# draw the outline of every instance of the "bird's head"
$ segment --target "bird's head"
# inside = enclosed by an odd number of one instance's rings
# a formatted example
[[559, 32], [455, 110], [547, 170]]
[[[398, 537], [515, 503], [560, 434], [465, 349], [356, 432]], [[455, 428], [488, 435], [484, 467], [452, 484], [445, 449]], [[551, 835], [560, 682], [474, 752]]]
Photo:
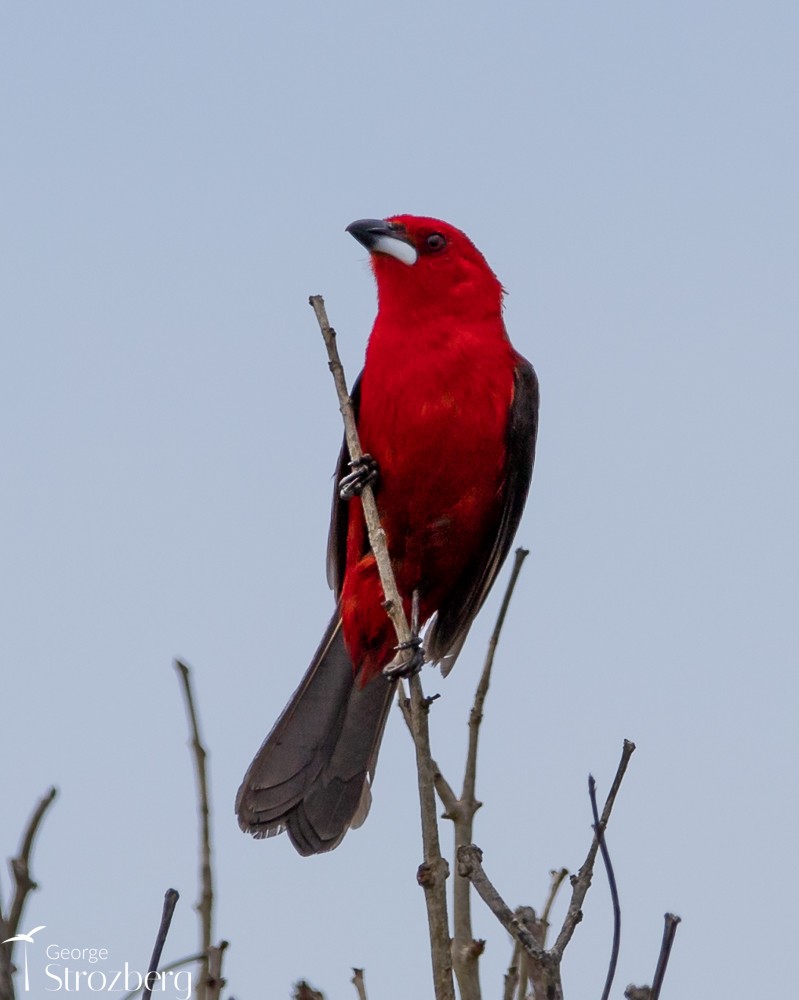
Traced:
[[349, 224], [346, 230], [370, 252], [372, 267], [377, 281], [380, 310], [399, 308], [407, 315], [420, 314], [429, 308], [443, 310], [449, 313], [501, 313], [502, 287], [481, 253], [464, 233], [450, 224], [431, 218], [397, 214], [384, 220], [364, 219]]

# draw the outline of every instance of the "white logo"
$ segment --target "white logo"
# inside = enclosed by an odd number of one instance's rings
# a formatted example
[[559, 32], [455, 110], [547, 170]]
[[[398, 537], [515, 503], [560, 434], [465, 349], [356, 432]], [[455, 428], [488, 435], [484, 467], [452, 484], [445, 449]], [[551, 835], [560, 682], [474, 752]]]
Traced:
[[[123, 991], [127, 996], [133, 996], [145, 987], [167, 1000], [189, 1000], [192, 995], [192, 973], [186, 969], [169, 969], [142, 973], [125, 961], [121, 968], [109, 969], [106, 964], [113, 964], [107, 947], [66, 947], [51, 942], [45, 949], [47, 964], [37, 973], [34, 963], [34, 981], [43, 971], [48, 981], [46, 992], [78, 992], [118, 994]], [[24, 948], [24, 992], [30, 992], [27, 945], [34, 943], [34, 936], [46, 927], [41, 924], [25, 934], [18, 934], [1, 943], [23, 942]]]
[[34, 928], [26, 934], [22, 933], [9, 938], [3, 941], [3, 944], [21, 941], [24, 945], [24, 988], [27, 993], [29, 990], [29, 975], [28, 968], [27, 943], [34, 944], [33, 936], [40, 931], [44, 929], [46, 925], [41, 925]]

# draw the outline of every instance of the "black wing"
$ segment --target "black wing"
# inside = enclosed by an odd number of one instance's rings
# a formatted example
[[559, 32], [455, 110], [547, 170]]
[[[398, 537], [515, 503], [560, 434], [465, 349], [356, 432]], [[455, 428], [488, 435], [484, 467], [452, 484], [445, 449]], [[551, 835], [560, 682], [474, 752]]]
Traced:
[[539, 393], [538, 379], [532, 366], [518, 354], [514, 374], [514, 388], [506, 439], [506, 474], [501, 515], [494, 540], [481, 552], [447, 600], [439, 609], [426, 635], [425, 647], [428, 660], [441, 663], [442, 673], [447, 674], [454, 664], [474, 619], [479, 611], [507, 555], [521, 517], [531, 482], [538, 425]]
[[[349, 453], [345, 438], [338, 460], [335, 475], [327, 552], [327, 580], [338, 601], [343, 581], [346, 559], [346, 547], [348, 528], [348, 519], [349, 501], [343, 501], [339, 495], [339, 482], [349, 471]], [[350, 393], [356, 424], [359, 416], [361, 373], [357, 378]]]

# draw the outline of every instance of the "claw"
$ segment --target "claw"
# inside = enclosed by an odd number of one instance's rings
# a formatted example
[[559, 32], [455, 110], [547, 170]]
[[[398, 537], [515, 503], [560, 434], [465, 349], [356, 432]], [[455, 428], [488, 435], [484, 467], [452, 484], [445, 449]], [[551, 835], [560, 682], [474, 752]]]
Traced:
[[[408, 678], [420, 672], [425, 660], [422, 645], [422, 640], [418, 635], [414, 635], [407, 642], [398, 644], [395, 648], [398, 655], [382, 670], [383, 674], [387, 679], [392, 680]], [[404, 657], [400, 654], [408, 650], [412, 651], [409, 656]]]
[[342, 500], [348, 500], [360, 495], [366, 485], [374, 485], [380, 475], [377, 463], [370, 455], [364, 454], [359, 460], [349, 462], [349, 466], [353, 471], [339, 481], [339, 495]]

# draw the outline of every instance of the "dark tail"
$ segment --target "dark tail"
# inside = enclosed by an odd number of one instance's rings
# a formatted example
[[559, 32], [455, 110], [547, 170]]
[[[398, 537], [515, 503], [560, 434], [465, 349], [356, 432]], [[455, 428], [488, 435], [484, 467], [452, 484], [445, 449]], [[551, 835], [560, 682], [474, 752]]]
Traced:
[[352, 662], [345, 646], [338, 612], [331, 621], [304, 678], [248, 768], [236, 798], [236, 810], [240, 827], [258, 838], [275, 835], [285, 829], [298, 852], [305, 856], [331, 850], [340, 843], [350, 826], [359, 826], [367, 815], [371, 801], [370, 787], [395, 684], [379, 675], [362, 687], [356, 681]]

